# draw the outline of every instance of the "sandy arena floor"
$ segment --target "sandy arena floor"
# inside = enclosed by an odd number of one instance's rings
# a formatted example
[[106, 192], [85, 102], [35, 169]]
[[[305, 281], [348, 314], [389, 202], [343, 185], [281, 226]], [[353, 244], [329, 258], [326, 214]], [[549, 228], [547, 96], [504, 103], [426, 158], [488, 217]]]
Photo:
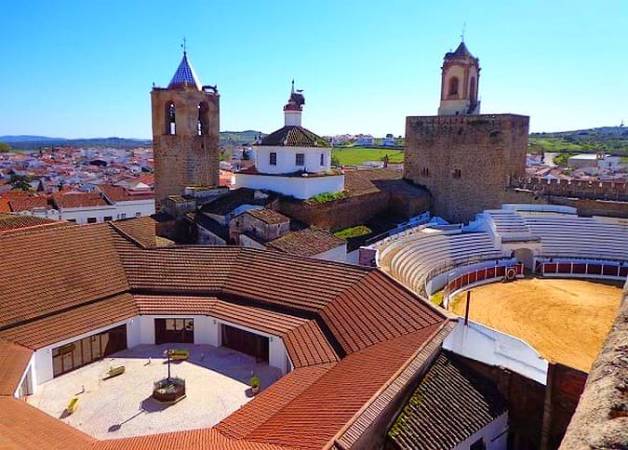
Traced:
[[[175, 344], [176, 348], [187, 348], [191, 350], [190, 360], [171, 364], [172, 375], [185, 378], [187, 397], [174, 405], [168, 406], [156, 402], [151, 398], [153, 382], [166, 376], [168, 367], [164, 364], [163, 351], [174, 344], [160, 346], [143, 345], [127, 350], [63, 375], [41, 385], [37, 393], [27, 398], [28, 402], [49, 414], [99, 439], [109, 439], [213, 426], [249, 401], [248, 383], [253, 370], [261, 378], [262, 390], [282, 376], [280, 370], [264, 364], [257, 364], [253, 357], [222, 347], [218, 348], [207, 345]], [[125, 374], [103, 381], [103, 375], [111, 365], [125, 365]], [[79, 407], [74, 414], [64, 418], [64, 409], [71, 398], [78, 393]], [[86, 391], [81, 393], [83, 385]]]
[[[547, 359], [588, 372], [603, 343], [617, 313], [622, 292], [620, 288], [606, 284], [577, 280], [551, 279], [539, 279], [531, 278], [508, 283], [495, 283], [474, 288], [471, 295], [470, 319], [495, 329], [520, 338], [532, 345], [537, 351]], [[462, 293], [455, 298], [450, 308], [454, 313], [464, 316], [466, 303], [466, 293]]]

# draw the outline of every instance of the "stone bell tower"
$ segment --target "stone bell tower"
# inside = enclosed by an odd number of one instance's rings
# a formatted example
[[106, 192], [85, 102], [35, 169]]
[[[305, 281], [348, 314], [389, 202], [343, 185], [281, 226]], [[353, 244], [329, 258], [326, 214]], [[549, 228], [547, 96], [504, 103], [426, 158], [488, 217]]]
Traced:
[[478, 99], [479, 73], [480, 75], [479, 59], [473, 56], [462, 41], [454, 52], [449, 52], [445, 54], [442, 68], [441, 83], [441, 97], [440, 106], [438, 110], [438, 115], [463, 115], [480, 114], [480, 103]]
[[186, 186], [217, 186], [219, 178], [219, 97], [216, 86], [202, 86], [188, 60], [187, 53], [184, 49], [181, 62], [167, 88], [153, 87], [151, 93], [153, 144], [155, 171], [155, 193], [157, 210], [162, 207], [164, 199], [171, 195], [182, 195]]

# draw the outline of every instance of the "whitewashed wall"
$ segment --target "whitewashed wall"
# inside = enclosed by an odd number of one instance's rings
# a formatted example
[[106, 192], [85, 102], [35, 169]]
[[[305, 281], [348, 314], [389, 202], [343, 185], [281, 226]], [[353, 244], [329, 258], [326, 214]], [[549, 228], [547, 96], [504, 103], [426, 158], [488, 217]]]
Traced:
[[235, 173], [235, 188], [245, 187], [252, 189], [267, 190], [294, 197], [298, 199], [307, 199], [318, 194], [330, 192], [332, 193], [344, 191], [344, 175], [334, 175], [315, 177], [291, 177], [273, 176], [255, 175]]
[[463, 319], [459, 319], [455, 328], [446, 338], [443, 344], [443, 348], [465, 357], [493, 366], [502, 366], [545, 385], [547, 376], [548, 362], [526, 342], [522, 340], [471, 321], [465, 327]]
[[[323, 172], [331, 169], [331, 148], [327, 147], [305, 147], [263, 146], [255, 146], [255, 166], [258, 172], [266, 174], [286, 174], [304, 170], [311, 173]], [[296, 153], [304, 153], [304, 166], [296, 166]], [[270, 165], [270, 153], [277, 153], [277, 165]], [[320, 159], [322, 153], [323, 155], [323, 165], [320, 164]]]
[[344, 244], [329, 250], [321, 253], [314, 256], [314, 258], [324, 260], [340, 262], [347, 262], [347, 247], [345, 242]]
[[471, 445], [480, 439], [483, 439], [486, 445], [486, 450], [507, 450], [508, 430], [508, 415], [507, 411], [485, 427], [475, 433], [464, 441], [455, 446], [453, 450], [466, 450], [470, 449]]

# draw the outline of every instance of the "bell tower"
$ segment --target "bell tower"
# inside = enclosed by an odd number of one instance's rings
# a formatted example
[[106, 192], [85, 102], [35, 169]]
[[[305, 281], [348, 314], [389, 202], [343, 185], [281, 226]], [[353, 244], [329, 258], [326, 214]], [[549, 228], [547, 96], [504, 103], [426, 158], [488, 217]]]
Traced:
[[455, 51], [446, 53], [443, 62], [441, 80], [441, 99], [438, 111], [438, 115], [467, 115], [480, 114], [480, 103], [478, 99], [478, 91], [480, 70], [479, 63], [479, 59], [473, 56], [468, 50], [464, 42], [462, 40]]
[[164, 199], [172, 195], [182, 195], [187, 186], [217, 186], [219, 178], [219, 96], [216, 86], [202, 86], [188, 59], [185, 48], [182, 59], [167, 88], [153, 87], [151, 94], [153, 143], [155, 174], [155, 187], [156, 207], [158, 211], [163, 205]]

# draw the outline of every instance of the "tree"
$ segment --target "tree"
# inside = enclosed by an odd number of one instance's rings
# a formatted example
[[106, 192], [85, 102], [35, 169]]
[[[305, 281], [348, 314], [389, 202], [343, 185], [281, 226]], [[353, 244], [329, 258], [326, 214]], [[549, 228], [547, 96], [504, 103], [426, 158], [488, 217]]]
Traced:
[[8, 144], [3, 142], [0, 142], [0, 153], [7, 153], [12, 151], [12, 147]]
[[340, 161], [338, 157], [337, 156], [332, 154], [331, 161], [331, 166], [336, 167], [340, 167]]
[[10, 179], [10, 183], [13, 190], [31, 191], [30, 179], [28, 176], [12, 174]]

